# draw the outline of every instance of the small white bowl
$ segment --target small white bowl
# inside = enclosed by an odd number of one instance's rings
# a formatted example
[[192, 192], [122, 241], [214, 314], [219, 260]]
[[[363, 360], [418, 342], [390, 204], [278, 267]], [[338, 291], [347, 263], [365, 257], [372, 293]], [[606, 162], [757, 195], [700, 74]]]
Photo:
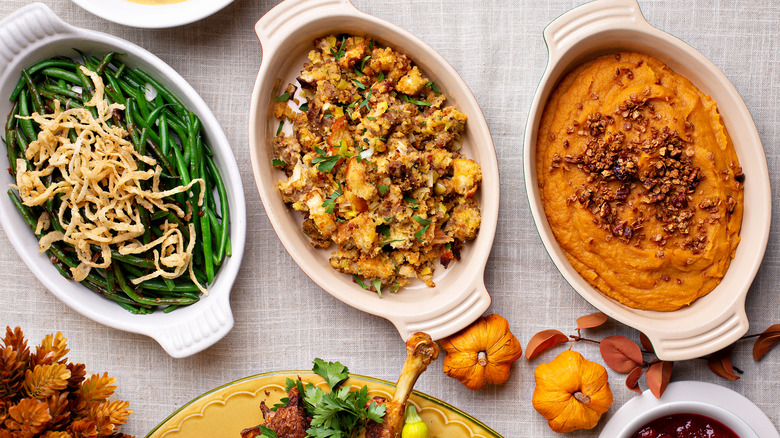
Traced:
[[[244, 249], [246, 230], [245, 204], [239, 171], [229, 143], [217, 121], [205, 103], [186, 81], [168, 65], [143, 48], [108, 34], [76, 28], [63, 22], [46, 6], [39, 2], [21, 8], [0, 21], [0, 111], [4, 118], [12, 109], [8, 98], [17, 82], [22, 68], [52, 56], [75, 54], [73, 48], [99, 56], [111, 51], [124, 53], [123, 60], [132, 68], [140, 67], [164, 85], [201, 119], [205, 138], [214, 151], [214, 158], [225, 182], [231, 216], [230, 231], [233, 256], [225, 260], [209, 290], [210, 294], [194, 304], [165, 315], [161, 310], [149, 315], [132, 315], [113, 302], [60, 275], [45, 254], [38, 254], [38, 241], [5, 192], [13, 180], [9, 172], [1, 172], [0, 186], [5, 187], [0, 198], [0, 222], [8, 238], [22, 259], [43, 285], [64, 303], [83, 315], [107, 326], [152, 337], [173, 357], [183, 357], [199, 352], [222, 338], [234, 325], [229, 303], [229, 295], [240, 265]], [[3, 152], [0, 156], [0, 169], [8, 167], [7, 153]]]
[[[484, 313], [490, 305], [490, 297], [484, 285], [484, 269], [491, 249], [497, 222], [499, 202], [499, 181], [497, 161], [491, 135], [479, 105], [467, 85], [447, 61], [428, 45], [408, 32], [392, 24], [357, 10], [348, 0], [287, 0], [273, 8], [257, 22], [255, 29], [262, 45], [263, 58], [251, 99], [249, 119], [249, 149], [255, 181], [269, 220], [285, 248], [300, 267], [314, 282], [339, 300], [362, 311], [386, 318], [394, 324], [404, 339], [418, 331], [426, 332], [434, 339], [445, 337], [468, 325]], [[352, 281], [352, 276], [335, 271], [329, 264], [330, 251], [314, 249], [301, 229], [302, 215], [285, 206], [276, 185], [278, 180], [285, 179], [284, 173], [272, 167], [272, 140], [279, 123], [268, 108], [279, 91], [299, 75], [307, 54], [313, 47], [314, 38], [331, 34], [348, 33], [371, 36], [380, 43], [406, 53], [447, 97], [449, 103], [469, 117], [462, 138], [462, 153], [482, 165], [483, 181], [476, 197], [482, 213], [481, 229], [475, 241], [465, 243], [461, 261], [450, 264], [446, 270], [439, 265], [435, 273], [436, 287], [430, 288], [422, 284], [407, 286], [395, 294], [385, 293], [379, 299], [376, 293], [364, 290]]]
[[235, 0], [180, 0], [180, 2], [169, 4], [144, 4], [127, 0], [71, 0], [76, 4], [88, 11], [104, 19], [127, 26], [139, 28], [166, 28], [180, 26], [197, 21], [213, 14], [224, 8]]
[[716, 420], [728, 427], [741, 438], [779, 438], [780, 436], [771, 421], [758, 407], [745, 397], [727, 388], [710, 383], [690, 381], [670, 382], [661, 398], [657, 398], [648, 390], [630, 400], [613, 414], [600, 433], [599, 438], [629, 438], [646, 424], [658, 418], [668, 415], [682, 413], [691, 413], [706, 416]]
[[[753, 120], [741, 97], [725, 75], [703, 55], [682, 41], [648, 24], [642, 15], [636, 0], [599, 0], [578, 7], [564, 14], [548, 25], [544, 32], [549, 54], [548, 64], [533, 100], [526, 127], [524, 158], [525, 179], [530, 208], [544, 246], [562, 275], [583, 298], [609, 316], [644, 333], [650, 339], [659, 358], [671, 361], [700, 357], [728, 346], [747, 332], [748, 322], [744, 306], [747, 293], [762, 260], [768, 240], [771, 217], [771, 192], [765, 154]], [[536, 171], [536, 144], [538, 127], [545, 104], [556, 83], [570, 70], [584, 61], [599, 55], [621, 50], [640, 52], [657, 58], [688, 79], [717, 102], [724, 123], [731, 136], [746, 178], [744, 188], [744, 207], [740, 243], [726, 275], [715, 289], [689, 306], [672, 312], [644, 311], [627, 307], [601, 293], [585, 281], [568, 261], [551, 230], [542, 206]]]

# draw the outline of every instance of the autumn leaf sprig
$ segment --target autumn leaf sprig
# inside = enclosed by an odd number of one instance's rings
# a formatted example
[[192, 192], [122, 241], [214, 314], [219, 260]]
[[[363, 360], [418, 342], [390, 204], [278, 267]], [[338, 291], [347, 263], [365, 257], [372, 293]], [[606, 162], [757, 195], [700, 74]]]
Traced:
[[[661, 397], [671, 379], [674, 362], [661, 360], [656, 356], [651, 342], [643, 333], [639, 332], [639, 344], [624, 336], [616, 335], [597, 340], [582, 337], [582, 330], [599, 327], [609, 320], [608, 316], [599, 312], [577, 318], [576, 334], [568, 336], [556, 329], [543, 330], [532, 337], [526, 348], [526, 358], [529, 360], [552, 348], [565, 343], [585, 342], [598, 344], [601, 356], [607, 366], [618, 373], [627, 374], [625, 383], [627, 388], [638, 393], [642, 392], [639, 383], [640, 378], [644, 375], [648, 387], [657, 398]], [[708, 362], [708, 367], [715, 374], [730, 381], [740, 379], [741, 370], [733, 366], [732, 359], [732, 345], [702, 358]], [[755, 361], [760, 361], [780, 340], [780, 323], [771, 326], [761, 333], [743, 336], [736, 342], [756, 338], [753, 347], [753, 356]], [[649, 360], [645, 360], [645, 355], [653, 355]]]

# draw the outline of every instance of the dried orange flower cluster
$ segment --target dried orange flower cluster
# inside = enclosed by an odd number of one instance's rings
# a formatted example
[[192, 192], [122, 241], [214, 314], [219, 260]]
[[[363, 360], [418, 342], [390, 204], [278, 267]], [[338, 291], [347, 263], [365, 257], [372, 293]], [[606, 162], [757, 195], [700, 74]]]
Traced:
[[128, 402], [109, 400], [115, 389], [115, 379], [106, 374], [86, 377], [85, 364], [69, 363], [65, 356], [69, 351], [66, 344], [67, 340], [60, 331], [55, 335], [47, 335], [33, 353], [28, 346], [20, 328], [7, 327], [0, 355], [0, 438], [95, 438], [100, 437], [133, 438], [118, 431], [119, 427], [126, 422], [131, 412]]

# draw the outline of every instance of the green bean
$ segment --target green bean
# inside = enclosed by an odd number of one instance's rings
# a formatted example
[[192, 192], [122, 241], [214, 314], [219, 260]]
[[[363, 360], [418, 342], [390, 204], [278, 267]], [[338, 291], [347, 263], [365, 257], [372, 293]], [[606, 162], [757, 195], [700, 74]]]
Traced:
[[44, 109], [42, 100], [40, 95], [38, 91], [38, 88], [27, 71], [28, 70], [22, 70], [22, 76], [27, 83], [27, 87], [30, 93], [33, 107], [34, 111], [40, 114], [44, 114]]
[[[25, 118], [30, 116], [29, 108], [28, 107], [27, 92], [22, 92], [19, 97], [19, 116], [21, 117], [19, 120], [19, 124], [24, 135], [31, 141], [37, 138], [37, 136], [34, 129], [32, 120]], [[25, 149], [26, 147], [26, 141], [25, 143]]]
[[70, 89], [56, 85], [48, 84], [44, 84], [44, 90], [59, 94], [66, 97], [74, 99], [82, 100], [82, 95]]
[[118, 264], [113, 266], [113, 268], [116, 278], [121, 290], [126, 294], [134, 301], [141, 304], [154, 305], [184, 305], [191, 304], [198, 301], [197, 299], [185, 298], [161, 298], [149, 299], [140, 295], [128, 285], [122, 272]]
[[105, 55], [98, 65], [96, 71], [98, 74], [102, 76], [104, 74], [106, 67], [110, 64], [113, 57], [116, 53], [117, 52], [109, 52], [109, 53]]
[[226, 255], [229, 242], [228, 229], [227, 225], [230, 221], [228, 200], [226, 188], [220, 174], [219, 170], [211, 157], [206, 157], [206, 162], [213, 178], [214, 178], [220, 201], [220, 210], [222, 221], [222, 228], [219, 236], [216, 256], [218, 260], [222, 260], [223, 256]]
[[[101, 58], [82, 54], [83, 65], [103, 78], [105, 98], [110, 103], [124, 103], [125, 111], [117, 110], [110, 114], [109, 124], [124, 128], [138, 153], [155, 158], [161, 168], [159, 184], [165, 189], [190, 184], [194, 178], [202, 178], [206, 186], [197, 185], [172, 197], [188, 212], [187, 223], [170, 211], [147, 210], [141, 205], [134, 206], [132, 216], [138, 213], [144, 232], [137, 240], [145, 244], [165, 234], [162, 225], [166, 222], [175, 226], [186, 242], [194, 243], [191, 272], [198, 283], [209, 284], [214, 281], [216, 270], [230, 251], [226, 192], [218, 186], [223, 183], [213, 163], [211, 147], [203, 142], [201, 121], [184, 107], [183, 103], [159, 82], [142, 71], [135, 71], [118, 61], [117, 53], [107, 53]], [[27, 167], [31, 164], [23, 157], [29, 142], [37, 139], [38, 125], [31, 119], [24, 119], [34, 111], [40, 114], [50, 113], [58, 99], [66, 108], [84, 108], [95, 94], [95, 81], [76, 62], [61, 60], [44, 60], [25, 69], [12, 95], [13, 106], [5, 127], [6, 144], [12, 173], [17, 171], [15, 164], [18, 158], [24, 159]], [[161, 305], [166, 313], [199, 300], [200, 288], [190, 279], [182, 277], [180, 281], [164, 277], [146, 281], [135, 287], [130, 282], [157, 270], [149, 250], [143, 254], [123, 255], [112, 249], [110, 269], [92, 269], [81, 284], [101, 295], [116, 301], [127, 310], [139, 314], [151, 313]], [[51, 226], [55, 231], [65, 231], [56, 214], [63, 200], [60, 194], [33, 208], [24, 206], [15, 191], [9, 190], [9, 196], [31, 229], [35, 230], [39, 215], [46, 213], [51, 217]], [[69, 279], [73, 277], [66, 267], [75, 268], [81, 264], [72, 246], [57, 241], [47, 252], [61, 274]], [[42, 178], [44, 186], [49, 186], [62, 177], [56, 172]], [[74, 143], [79, 139], [76, 130], [72, 128], [61, 133]], [[155, 99], [145, 99], [148, 88], [157, 91]], [[99, 258], [101, 249], [93, 246], [92, 250]], [[88, 107], [89, 111], [96, 117], [97, 107]], [[200, 196], [204, 196], [204, 204], [196, 204]], [[150, 179], [141, 183], [150, 187]], [[140, 169], [149, 166], [138, 162]], [[73, 90], [77, 85], [81, 92]]]
[[16, 162], [18, 155], [16, 147], [16, 130], [6, 130], [6, 137], [5, 139], [10, 170], [12, 175], [16, 175]]
[[181, 101], [156, 80], [140, 69], [136, 69], [136, 73], [142, 79], [156, 89], [158, 93], [162, 94], [164, 100], [171, 104], [178, 115], [183, 118], [187, 115], [187, 111]]
[[[56, 78], [62, 79], [75, 85], [81, 86], [81, 79], [77, 73], [64, 70], [60, 68], [51, 67], [41, 70], [41, 74], [51, 77]], [[80, 68], [75, 70], [80, 71]]]
[[[34, 64], [26, 69], [29, 74], [32, 75], [43, 69], [54, 67], [67, 68], [69, 67], [74, 69], [78, 68], [78, 64], [70, 60], [51, 59], [47, 59]], [[10, 99], [12, 101], [16, 101], [26, 84], [25, 78], [21, 77], [11, 94]]]

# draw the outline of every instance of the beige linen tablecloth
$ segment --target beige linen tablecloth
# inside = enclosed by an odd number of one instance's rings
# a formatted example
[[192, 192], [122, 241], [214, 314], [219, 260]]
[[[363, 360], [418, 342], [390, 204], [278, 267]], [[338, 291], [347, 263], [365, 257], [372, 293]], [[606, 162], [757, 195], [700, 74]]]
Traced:
[[[241, 170], [247, 204], [248, 238], [242, 267], [231, 297], [236, 324], [226, 337], [202, 353], [183, 359], [172, 359], [151, 339], [105, 327], [85, 318], [54, 298], [33, 276], [10, 245], [4, 232], [0, 234], [0, 326], [21, 326], [33, 344], [46, 334], [62, 331], [69, 340], [71, 360], [86, 363], [89, 371], [106, 371], [118, 381], [117, 398], [129, 401], [135, 413], [123, 431], [141, 437], [175, 409], [211, 388], [252, 374], [285, 369], [309, 369], [313, 357], [342, 361], [354, 372], [395, 381], [404, 359], [404, 348], [398, 333], [388, 321], [356, 311], [322, 291], [296, 265], [279, 242], [268, 221], [254, 186], [247, 143], [247, 118], [251, 89], [261, 61], [261, 51], [252, 26], [275, 2], [266, 0], [238, 0], [217, 14], [194, 24], [166, 30], [141, 30], [113, 24], [88, 13], [67, 0], [43, 0], [66, 21], [76, 26], [104, 31], [138, 44], [159, 56], [185, 77], [208, 103], [227, 134]], [[522, 147], [527, 111], [548, 56], [541, 34], [546, 24], [583, 1], [579, 0], [452, 1], [436, 0], [397, 1], [353, 0], [359, 8], [398, 25], [416, 35], [438, 50], [464, 78], [482, 107], [494, 139], [501, 173], [501, 200], [499, 225], [484, 281], [494, 300], [490, 312], [503, 314], [524, 346], [537, 331], [555, 327], [573, 334], [575, 317], [596, 311], [573, 291], [553, 265], [535, 230], [526, 199], [522, 168]], [[640, 0], [647, 21], [691, 44], [716, 64], [736, 86], [753, 115], [765, 148], [772, 183], [779, 183], [780, 133], [780, 4], [773, 0]], [[540, 361], [518, 360], [507, 383], [473, 392], [441, 373], [441, 357], [420, 380], [416, 388], [459, 407], [509, 438], [556, 436], [532, 407], [533, 370]], [[780, 427], [780, 351], [773, 351], [760, 363], [753, 362], [750, 342], [741, 342], [735, 348], [735, 363], [744, 373], [738, 381], [727, 381], [711, 374], [704, 359], [676, 363], [673, 380], [712, 381], [749, 397]], [[764, 261], [748, 297], [747, 308], [752, 334], [780, 321], [778, 229], [773, 228]], [[606, 419], [635, 394], [623, 385], [624, 376], [609, 371], [615, 402]], [[598, 338], [613, 334], [624, 334], [636, 339], [636, 332], [614, 322], [592, 334]], [[27, 4], [29, 0], [1, 0], [0, 18]], [[581, 343], [574, 347], [588, 358], [601, 362], [597, 346]], [[605, 420], [596, 429], [573, 436], [597, 436]], [[548, 353], [541, 358], [548, 361], [556, 354]]]

